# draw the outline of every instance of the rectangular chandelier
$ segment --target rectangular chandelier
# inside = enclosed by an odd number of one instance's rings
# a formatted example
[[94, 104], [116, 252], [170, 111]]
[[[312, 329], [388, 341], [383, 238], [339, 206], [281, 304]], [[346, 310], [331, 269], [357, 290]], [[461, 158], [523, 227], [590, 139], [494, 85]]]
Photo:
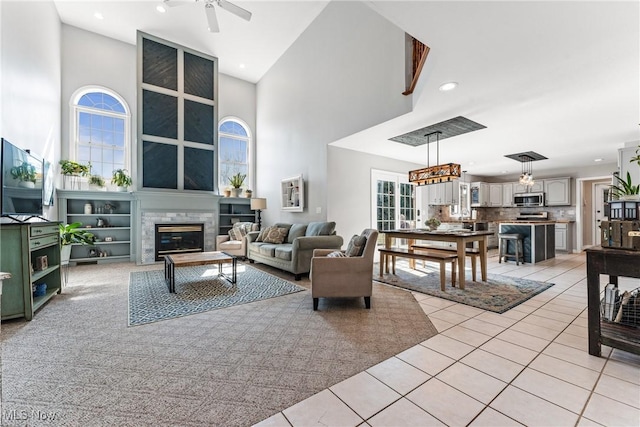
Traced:
[[461, 175], [461, 168], [460, 164], [448, 163], [447, 164], [437, 165], [415, 170], [409, 171], [409, 182], [419, 185], [425, 185], [434, 184], [452, 181], [460, 177]]

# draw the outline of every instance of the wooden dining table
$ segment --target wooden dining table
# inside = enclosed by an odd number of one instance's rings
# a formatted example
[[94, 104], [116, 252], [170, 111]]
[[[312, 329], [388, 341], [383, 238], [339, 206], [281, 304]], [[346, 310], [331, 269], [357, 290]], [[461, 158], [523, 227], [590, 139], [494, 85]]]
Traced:
[[466, 249], [467, 243], [474, 242], [480, 242], [478, 246], [481, 270], [481, 279], [486, 282], [487, 278], [487, 256], [488, 236], [494, 233], [490, 231], [445, 230], [440, 231], [436, 230], [416, 229], [398, 229], [392, 230], [381, 231], [385, 236], [385, 248], [391, 248], [393, 243], [393, 238], [406, 239], [409, 248], [415, 244], [416, 240], [423, 241], [450, 242], [456, 243], [458, 259], [458, 273], [460, 290], [465, 288], [465, 271]]

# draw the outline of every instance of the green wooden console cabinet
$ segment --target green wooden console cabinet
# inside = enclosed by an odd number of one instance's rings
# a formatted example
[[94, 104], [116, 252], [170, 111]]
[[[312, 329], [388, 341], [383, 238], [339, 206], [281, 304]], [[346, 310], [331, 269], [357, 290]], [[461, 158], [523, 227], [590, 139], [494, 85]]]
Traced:
[[[11, 273], [11, 278], [4, 280], [0, 303], [2, 320], [6, 319], [23, 317], [27, 320], [31, 320], [36, 310], [61, 291], [60, 252], [59, 222], [40, 222], [32, 223], [0, 224], [0, 271]], [[33, 286], [46, 283], [46, 293], [42, 296], [33, 297]]]

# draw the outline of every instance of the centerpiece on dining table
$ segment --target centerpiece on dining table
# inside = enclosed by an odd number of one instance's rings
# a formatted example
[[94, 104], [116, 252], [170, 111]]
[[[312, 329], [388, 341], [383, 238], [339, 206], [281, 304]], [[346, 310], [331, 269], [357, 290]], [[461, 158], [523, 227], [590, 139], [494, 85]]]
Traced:
[[435, 230], [441, 225], [441, 221], [437, 218], [433, 217], [425, 221], [426, 228], [431, 231]]

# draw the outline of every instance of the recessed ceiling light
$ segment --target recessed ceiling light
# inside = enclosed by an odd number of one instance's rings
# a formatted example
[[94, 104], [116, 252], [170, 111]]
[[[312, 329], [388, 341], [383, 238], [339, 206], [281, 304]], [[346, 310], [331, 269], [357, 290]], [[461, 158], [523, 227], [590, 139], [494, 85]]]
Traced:
[[245, 65], [246, 64], [243, 63], [239, 64], [239, 68], [242, 69], [246, 68], [245, 67]]
[[600, 162], [604, 160], [601, 158], [597, 158], [593, 160], [596, 162]]
[[448, 83], [443, 83], [439, 88], [440, 91], [450, 91], [454, 89], [458, 86], [458, 83], [456, 82], [446, 82]]
[[162, 5], [158, 5], [156, 8], [157, 11], [161, 13], [165, 13], [166, 12], [166, 8]]
[[472, 161], [473, 162], [469, 162], [469, 165], [473, 165], [476, 163]]
[[101, 20], [105, 19], [104, 18], [104, 16], [99, 12], [95, 12], [94, 15], [95, 18]]
[[504, 170], [500, 172], [503, 174], [506, 174], [507, 172], [508, 171]]

